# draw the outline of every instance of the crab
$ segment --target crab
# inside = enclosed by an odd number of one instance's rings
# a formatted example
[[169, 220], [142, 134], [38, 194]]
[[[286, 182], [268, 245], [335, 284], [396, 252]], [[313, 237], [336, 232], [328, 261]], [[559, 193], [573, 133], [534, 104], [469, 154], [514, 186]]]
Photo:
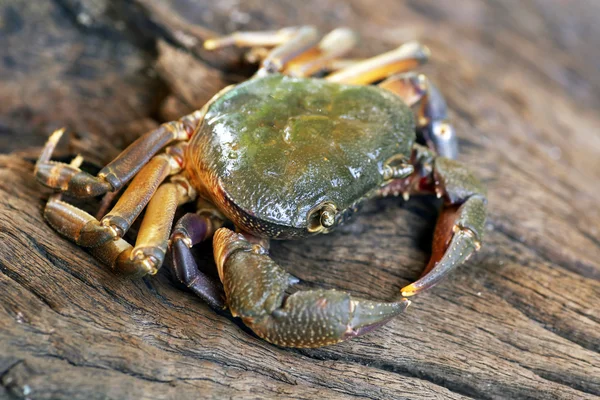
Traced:
[[[119, 273], [140, 276], [156, 274], [170, 251], [173, 275], [214, 309], [228, 309], [258, 336], [280, 347], [316, 347], [333, 344], [369, 332], [403, 312], [411, 302], [407, 298], [431, 288], [480, 248], [486, 213], [486, 189], [456, 158], [457, 138], [447, 119], [447, 106], [439, 90], [423, 75], [413, 71], [430, 57], [428, 48], [414, 41], [393, 50], [364, 61], [341, 58], [355, 44], [356, 36], [350, 29], [338, 28], [321, 38], [314, 27], [305, 26], [266, 32], [239, 32], [205, 41], [205, 49], [214, 50], [230, 45], [250, 49], [247, 55], [259, 64], [256, 74], [247, 81], [221, 90], [202, 109], [163, 125], [139, 138], [94, 176], [80, 169], [80, 156], [68, 164], [51, 161], [51, 155], [64, 130], [53, 132], [36, 163], [35, 174], [40, 183], [57, 191], [46, 203], [44, 218], [57, 232], [87, 249], [97, 259]], [[402, 289], [398, 300], [387, 302], [366, 300], [339, 290], [292, 290], [298, 279], [285, 271], [268, 254], [270, 239], [297, 239], [327, 233], [346, 223], [367, 199], [401, 194], [405, 199], [414, 194], [436, 195], [443, 203], [434, 234], [431, 258], [421, 278]], [[106, 195], [124, 188], [124, 192], [110, 211], [99, 219], [61, 199], [61, 193], [82, 197]], [[190, 250], [196, 244], [212, 238], [219, 281], [200, 270]], [[144, 209], [146, 210], [134, 246], [122, 238]], [[195, 201], [197, 210], [184, 216], [172, 227], [177, 207]]]

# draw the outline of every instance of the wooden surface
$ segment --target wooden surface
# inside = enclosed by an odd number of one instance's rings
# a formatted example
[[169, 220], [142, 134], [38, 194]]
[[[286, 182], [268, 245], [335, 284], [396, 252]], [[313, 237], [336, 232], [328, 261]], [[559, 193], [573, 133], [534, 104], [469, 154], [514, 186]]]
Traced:
[[[314, 0], [202, 2], [145, 0], [128, 1], [56, 0], [52, 1], [0, 0], [0, 149], [0, 288], [0, 398], [63, 399], [178, 398], [377, 398], [588, 399], [600, 397], [600, 143], [600, 3], [595, 0], [457, 1], [330, 1]], [[159, 123], [199, 106], [226, 82], [241, 80], [235, 53], [207, 54], [198, 46], [211, 30], [260, 29], [311, 23], [325, 30], [344, 25], [357, 29], [364, 38], [355, 56], [372, 55], [416, 38], [430, 46], [434, 57], [425, 70], [445, 93], [461, 142], [461, 157], [489, 186], [490, 212], [485, 243], [481, 252], [443, 284], [416, 299], [407, 313], [371, 335], [324, 349], [299, 351], [277, 348], [249, 334], [238, 321], [216, 314], [176, 283], [165, 268], [154, 278], [132, 281], [119, 279], [104, 269], [83, 250], [58, 237], [43, 221], [41, 214], [47, 194], [32, 178], [32, 162], [51, 129], [65, 125], [74, 133], [58, 152], [66, 158], [82, 151], [91, 170], [97, 169], [140, 133]], [[274, 258], [311, 285], [343, 288], [360, 295], [383, 299], [397, 298], [399, 287], [416, 278], [425, 263], [436, 211], [433, 202], [413, 199], [406, 204], [394, 198], [373, 202], [354, 223], [329, 236], [297, 242], [277, 242], [273, 247]], [[202, 247], [198, 256], [210, 262], [210, 247]]]

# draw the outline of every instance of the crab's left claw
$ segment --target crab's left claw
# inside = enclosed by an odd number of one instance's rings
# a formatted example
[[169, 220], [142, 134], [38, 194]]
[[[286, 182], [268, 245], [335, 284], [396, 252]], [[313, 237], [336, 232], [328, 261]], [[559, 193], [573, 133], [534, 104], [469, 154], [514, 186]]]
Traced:
[[336, 343], [366, 333], [375, 328], [382, 325], [405, 310], [410, 303], [406, 298], [396, 302], [376, 302], [356, 298], [344, 292], [335, 290], [315, 290], [301, 291], [288, 295], [285, 291], [298, 280], [286, 272], [269, 257], [263, 247], [257, 244], [252, 244], [243, 234], [237, 234], [226, 228], [221, 228], [214, 235], [215, 260], [223, 283], [229, 309], [234, 316], [238, 316], [259, 336], [274, 344], [287, 347], [317, 347]]
[[[402, 296], [410, 297], [433, 287], [458, 266], [465, 262], [470, 256], [480, 249], [486, 216], [486, 191], [482, 184], [459, 162], [443, 157], [437, 157], [432, 162], [432, 182], [435, 193], [445, 201], [435, 229], [431, 257], [428, 265], [419, 280], [401, 289]], [[417, 184], [413, 188], [413, 192], [419, 193], [423, 188], [417, 187], [427, 180], [416, 174], [411, 179]], [[422, 169], [422, 165], [417, 164], [416, 170]]]

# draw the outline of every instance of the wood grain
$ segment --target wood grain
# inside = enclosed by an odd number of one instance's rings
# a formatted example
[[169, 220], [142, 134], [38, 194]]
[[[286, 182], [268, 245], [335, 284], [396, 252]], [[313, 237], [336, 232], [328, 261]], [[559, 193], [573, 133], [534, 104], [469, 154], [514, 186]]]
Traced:
[[[57, 0], [37, 3], [0, 0], [0, 191], [0, 398], [63, 399], [190, 398], [561, 399], [600, 399], [600, 116], [600, 24], [600, 3], [593, 0], [461, 1], [366, 1], [274, 1], [214, 2], [143, 0], [129, 1]], [[102, 165], [143, 131], [201, 105], [220, 86], [243, 79], [236, 51], [207, 55], [199, 45], [204, 37], [237, 29], [265, 29], [311, 23], [325, 31], [343, 25], [357, 30], [363, 39], [354, 56], [369, 56], [416, 38], [429, 45], [434, 57], [424, 70], [445, 93], [461, 142], [461, 159], [472, 167], [489, 188], [490, 213], [483, 250], [446, 282], [416, 300], [406, 314], [366, 337], [323, 349], [299, 351], [274, 347], [253, 336], [237, 319], [216, 314], [176, 283], [165, 268], [154, 278], [130, 281], [112, 275], [83, 250], [57, 236], [44, 222], [40, 212], [49, 193], [37, 185], [32, 176], [34, 157], [51, 129], [65, 124], [74, 134], [59, 150], [59, 157], [83, 153], [91, 170]], [[330, 235], [298, 242], [278, 242], [273, 245], [273, 257], [309, 286], [337, 287], [371, 298], [395, 299], [401, 286], [416, 278], [426, 262], [437, 207], [431, 199], [412, 199], [406, 203], [394, 198], [372, 202], [353, 223]], [[210, 246], [201, 246], [197, 256], [209, 266], [211, 262]]]

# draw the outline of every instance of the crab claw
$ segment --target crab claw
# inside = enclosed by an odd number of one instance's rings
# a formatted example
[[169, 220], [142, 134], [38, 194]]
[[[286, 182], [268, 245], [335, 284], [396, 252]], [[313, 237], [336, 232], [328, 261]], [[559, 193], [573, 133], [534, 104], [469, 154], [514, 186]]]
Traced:
[[287, 347], [318, 347], [337, 343], [368, 332], [382, 325], [405, 310], [410, 303], [406, 298], [396, 302], [379, 302], [360, 299], [341, 291], [333, 290], [315, 290], [301, 291], [288, 295], [285, 291], [299, 280], [286, 272], [270, 258], [262, 246], [251, 243], [243, 234], [237, 234], [226, 228], [220, 228], [214, 236], [215, 258], [220, 278], [223, 283], [229, 309], [234, 316], [239, 316], [257, 335], [274, 344]]

